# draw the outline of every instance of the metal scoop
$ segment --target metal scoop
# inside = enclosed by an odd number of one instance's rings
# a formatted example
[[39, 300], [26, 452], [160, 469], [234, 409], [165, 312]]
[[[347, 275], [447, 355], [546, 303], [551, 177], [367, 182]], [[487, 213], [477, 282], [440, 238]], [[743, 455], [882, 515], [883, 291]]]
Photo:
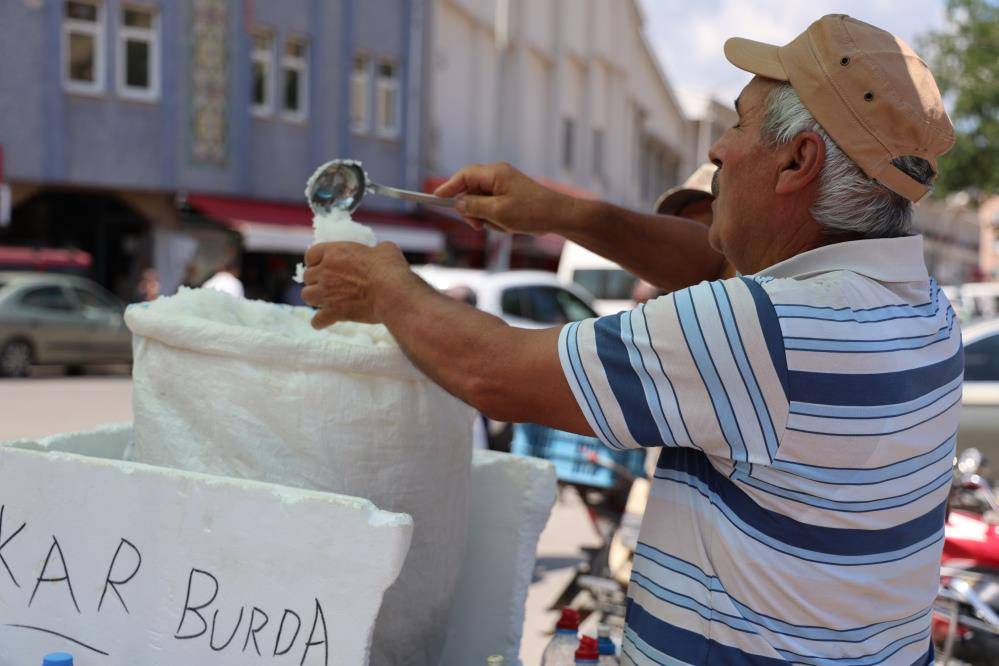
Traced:
[[359, 161], [354, 160], [336, 159], [325, 164], [308, 180], [306, 191], [306, 195], [310, 208], [317, 214], [324, 214], [335, 208], [351, 212], [356, 211], [366, 192], [437, 206], [454, 207], [456, 199], [438, 197], [423, 193], [395, 188], [371, 182]]

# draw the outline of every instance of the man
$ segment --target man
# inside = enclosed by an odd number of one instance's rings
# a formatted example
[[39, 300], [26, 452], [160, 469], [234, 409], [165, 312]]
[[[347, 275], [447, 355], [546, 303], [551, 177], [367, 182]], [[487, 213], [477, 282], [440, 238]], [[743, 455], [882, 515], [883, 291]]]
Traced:
[[937, 159], [953, 143], [953, 131], [930, 71], [900, 39], [847, 16], [824, 16], [784, 48], [733, 38], [724, 48], [730, 62], [756, 75], [736, 100], [739, 121], [709, 151], [717, 171], [712, 226], [642, 214], [550, 193], [507, 165], [467, 167], [440, 188], [438, 194], [463, 196], [458, 210], [473, 224], [529, 233], [558, 232], [666, 288], [719, 274], [723, 254], [742, 276], [695, 285], [618, 315], [566, 325], [562, 330], [524, 331], [439, 295], [411, 274], [398, 249], [386, 244], [371, 248], [344, 243], [313, 247], [307, 255], [305, 301], [318, 307], [316, 328], [345, 319], [386, 323], [412, 361], [448, 390], [499, 420], [534, 422], [599, 437], [610, 447], [662, 446], [636, 553], [623, 650], [625, 663], [931, 664], [930, 609], [937, 587], [945, 508], [961, 392], [963, 357], [958, 326], [944, 295], [926, 273], [919, 236], [910, 236], [911, 204], [927, 193]]

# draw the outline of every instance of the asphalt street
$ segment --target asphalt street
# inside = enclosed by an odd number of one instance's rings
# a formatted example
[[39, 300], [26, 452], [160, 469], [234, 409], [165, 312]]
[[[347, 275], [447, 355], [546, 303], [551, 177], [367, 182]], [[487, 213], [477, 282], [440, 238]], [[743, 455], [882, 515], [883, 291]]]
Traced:
[[[21, 438], [37, 438], [52, 434], [84, 430], [106, 423], [131, 420], [131, 382], [126, 369], [108, 368], [99, 376], [65, 377], [55, 371], [36, 372], [30, 379], [0, 379], [0, 441]], [[537, 665], [559, 614], [548, 609], [571, 578], [583, 546], [596, 545], [597, 539], [579, 499], [572, 490], [561, 494], [539, 543], [537, 562], [527, 601], [521, 657], [525, 666]]]

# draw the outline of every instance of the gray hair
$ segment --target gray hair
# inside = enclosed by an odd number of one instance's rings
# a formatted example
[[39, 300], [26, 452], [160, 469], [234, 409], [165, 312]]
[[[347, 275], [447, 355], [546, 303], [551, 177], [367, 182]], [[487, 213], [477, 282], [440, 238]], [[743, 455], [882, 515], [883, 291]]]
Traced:
[[[810, 211], [814, 219], [830, 234], [857, 234], [866, 238], [883, 238], [903, 236], [911, 234], [912, 203], [866, 175], [852, 159], [848, 157], [830, 137], [805, 107], [789, 83], [781, 82], [765, 98], [761, 136], [765, 144], [771, 148], [786, 144], [803, 131], [815, 131], [825, 143], [825, 161], [820, 176], [818, 193]], [[912, 156], [902, 156], [892, 160], [892, 164], [920, 183], [929, 186], [935, 174], [931, 165], [924, 159]]]

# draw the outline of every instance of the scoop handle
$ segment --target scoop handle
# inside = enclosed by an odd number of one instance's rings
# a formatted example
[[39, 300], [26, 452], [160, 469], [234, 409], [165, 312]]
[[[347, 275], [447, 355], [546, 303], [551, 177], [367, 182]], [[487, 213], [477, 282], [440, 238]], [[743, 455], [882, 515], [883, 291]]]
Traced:
[[371, 191], [377, 194], [410, 201], [431, 205], [454, 208], [456, 202], [456, 198], [449, 198], [439, 197], [429, 194], [401, 189], [370, 182], [369, 186]]

